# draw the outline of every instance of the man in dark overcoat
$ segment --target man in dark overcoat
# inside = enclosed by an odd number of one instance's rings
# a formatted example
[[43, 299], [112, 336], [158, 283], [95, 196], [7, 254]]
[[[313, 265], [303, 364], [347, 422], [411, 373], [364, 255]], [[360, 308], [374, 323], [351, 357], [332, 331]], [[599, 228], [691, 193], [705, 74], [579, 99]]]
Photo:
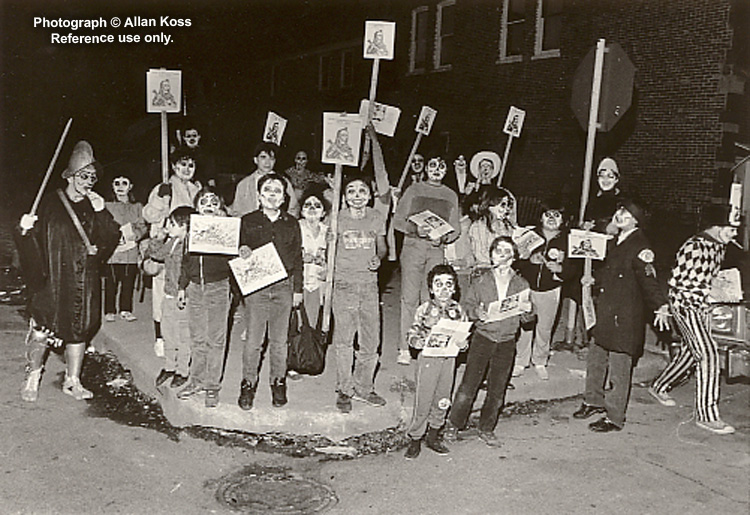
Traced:
[[[630, 392], [633, 363], [643, 352], [647, 308], [655, 314], [654, 325], [661, 330], [668, 327], [669, 310], [666, 295], [656, 277], [653, 251], [640, 226], [646, 216], [643, 208], [633, 200], [624, 200], [614, 215], [611, 226], [618, 231], [608, 243], [606, 258], [594, 272], [593, 292], [595, 297], [596, 324], [592, 331], [595, 341], [590, 344], [587, 362], [586, 387], [583, 404], [574, 414], [575, 418], [583, 419], [597, 413], [607, 413], [604, 417], [588, 426], [592, 431], [601, 432], [619, 431], [625, 423], [625, 414]], [[605, 392], [605, 383], [608, 369], [612, 388]]]

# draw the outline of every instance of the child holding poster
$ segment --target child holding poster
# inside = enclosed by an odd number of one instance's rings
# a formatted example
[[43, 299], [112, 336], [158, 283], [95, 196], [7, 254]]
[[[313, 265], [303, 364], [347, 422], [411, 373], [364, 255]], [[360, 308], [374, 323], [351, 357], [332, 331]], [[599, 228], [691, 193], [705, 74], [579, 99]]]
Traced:
[[[474, 280], [468, 290], [464, 304], [470, 319], [476, 320], [476, 328], [469, 348], [465, 373], [454, 400], [445, 435], [449, 439], [454, 439], [458, 431], [465, 428], [473, 403], [486, 372], [487, 376], [487, 394], [482, 407], [477, 435], [489, 446], [500, 446], [499, 441], [493, 431], [505, 399], [505, 394], [513, 367], [517, 334], [521, 323], [532, 320], [532, 304], [527, 300], [522, 300], [524, 291], [528, 292], [529, 286], [527, 281], [510, 268], [517, 257], [517, 248], [510, 236], [502, 236], [495, 239], [490, 246], [489, 251], [492, 267]], [[503, 310], [503, 305], [515, 297], [518, 301], [514, 303], [520, 312], [509, 317], [490, 318], [494, 312]], [[500, 310], [495, 309], [499, 302]]]
[[[188, 383], [178, 395], [178, 399], [186, 399], [205, 390], [205, 407], [214, 408], [218, 406], [226, 338], [227, 320], [229, 309], [229, 256], [220, 254], [190, 253], [185, 255], [179, 279], [178, 304], [187, 305], [189, 317], [189, 328], [192, 344], [192, 355]], [[205, 187], [196, 195], [195, 206], [199, 215], [208, 216], [226, 216], [226, 210], [222, 199], [209, 187]]]
[[[442, 456], [450, 451], [442, 442], [439, 432], [445, 421], [447, 411], [449, 407], [455, 367], [455, 354], [448, 352], [440, 356], [433, 356], [423, 351], [418, 356], [416, 396], [411, 423], [407, 432], [410, 442], [405, 455], [405, 459], [414, 459], [419, 455], [422, 439], [426, 432], [425, 445]], [[427, 275], [427, 283], [431, 298], [417, 308], [413, 322], [407, 334], [408, 343], [413, 348], [421, 350], [427, 347], [433, 348], [432, 341], [440, 339], [434, 330], [442, 320], [467, 322], [467, 317], [460, 305], [453, 297], [455, 293], [458, 279], [456, 272], [450, 265], [441, 264], [432, 268]], [[469, 345], [465, 339], [455, 346], [454, 351], [463, 350]], [[449, 340], [445, 347], [452, 346]]]

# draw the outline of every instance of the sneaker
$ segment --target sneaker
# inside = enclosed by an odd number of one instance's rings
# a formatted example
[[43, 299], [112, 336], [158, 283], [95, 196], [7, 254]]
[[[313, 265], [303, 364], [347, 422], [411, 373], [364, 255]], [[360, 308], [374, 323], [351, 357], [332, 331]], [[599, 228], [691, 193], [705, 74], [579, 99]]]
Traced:
[[128, 311], [122, 311], [120, 314], [121, 319], [128, 322], [132, 322], [138, 319], [137, 318], [137, 317], [130, 312]]
[[355, 391], [354, 395], [351, 397], [355, 400], [369, 404], [377, 407], [381, 407], [386, 405], [386, 400], [373, 391], [365, 395], [360, 395]]
[[696, 425], [701, 428], [712, 432], [716, 434], [724, 435], [731, 434], [735, 432], [735, 428], [719, 419], [715, 421], [703, 421], [697, 420]]
[[114, 322], [116, 319], [116, 315], [113, 313], [107, 313], [105, 316], [105, 321], [110, 322]]
[[205, 403], [205, 408], [214, 408], [218, 407], [219, 403], [219, 390], [206, 390]]
[[155, 385], [157, 388], [163, 385], [164, 383], [175, 375], [175, 371], [169, 371], [165, 369], [162, 369], [155, 380]]
[[287, 371], [287, 376], [290, 380], [297, 381], [302, 379], [302, 375], [295, 371], [291, 370]]
[[238, 404], [241, 409], [245, 411], [252, 409], [254, 401], [257, 385], [253, 386], [247, 381], [244, 378], [241, 383], [240, 392], [238, 399]]
[[41, 379], [42, 368], [38, 368], [40, 369], [29, 371], [24, 386], [21, 392], [21, 397], [23, 401], [30, 402], [36, 402], [38, 399], [38, 390]]
[[175, 373], [172, 379], [172, 381], [170, 385], [171, 388], [179, 388], [183, 386], [188, 380], [188, 377]]
[[659, 392], [652, 386], [647, 390], [650, 395], [654, 398], [661, 404], [668, 407], [672, 407], [676, 406], [676, 402], [668, 393], [664, 392]]
[[440, 455], [446, 455], [451, 451], [443, 442], [438, 430], [429, 426], [427, 434], [425, 438], [425, 443], [428, 448], [432, 450], [436, 453]]
[[398, 354], [397, 361], [398, 364], [407, 366], [411, 364], [411, 354], [409, 350], [400, 350]]
[[93, 398], [93, 393], [83, 387], [78, 377], [70, 377], [66, 376], [62, 386], [62, 392], [73, 397], [77, 400], [85, 400]]
[[491, 447], [499, 447], [502, 445], [494, 432], [479, 431], [478, 438], [484, 442], [487, 445]]
[[89, 344], [86, 348], [85, 353], [88, 354], [92, 354], [96, 353], [96, 349], [93, 344]]
[[156, 356], [160, 358], [164, 358], [165, 357], [164, 348], [164, 342], [163, 338], [159, 337], [161, 338], [156, 338], [154, 345], [154, 352]]
[[343, 393], [339, 392], [337, 395], [336, 406], [339, 411], [343, 413], [350, 413], [352, 410], [352, 403], [351, 401], [352, 397]]
[[203, 385], [193, 379], [191, 379], [187, 384], [187, 386], [177, 394], [177, 398], [181, 400], [185, 400], [191, 397], [204, 391]]
[[410, 439], [410, 442], [404, 455], [404, 457], [408, 460], [416, 459], [419, 455], [421, 451], [421, 439]]
[[523, 375], [524, 371], [524, 367], [519, 365], [514, 365], [512, 373], [512, 377], [519, 377]]
[[535, 370], [538, 376], [541, 380], [546, 381], [549, 379], [549, 376], [546, 365], [535, 365]]

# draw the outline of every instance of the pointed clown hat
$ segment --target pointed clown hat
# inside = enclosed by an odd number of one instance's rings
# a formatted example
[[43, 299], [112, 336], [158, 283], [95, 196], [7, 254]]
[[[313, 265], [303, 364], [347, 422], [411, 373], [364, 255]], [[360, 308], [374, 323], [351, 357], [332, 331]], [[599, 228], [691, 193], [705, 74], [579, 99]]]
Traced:
[[74, 175], [86, 167], [96, 163], [91, 145], [87, 142], [81, 139], [75, 146], [70, 157], [67, 168], [62, 173], [62, 178], [65, 179]]

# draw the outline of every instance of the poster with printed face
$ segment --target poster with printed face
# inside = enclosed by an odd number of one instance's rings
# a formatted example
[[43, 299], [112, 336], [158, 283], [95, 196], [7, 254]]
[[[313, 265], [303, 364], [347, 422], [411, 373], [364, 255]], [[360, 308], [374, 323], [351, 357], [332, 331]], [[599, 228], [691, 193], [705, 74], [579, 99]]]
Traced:
[[190, 230], [188, 242], [189, 252], [238, 255], [240, 227], [240, 219], [235, 217], [208, 216], [193, 214], [190, 219]]
[[504, 127], [503, 132], [511, 136], [516, 138], [520, 137], [521, 132], [525, 117], [525, 111], [511, 105]]
[[606, 256], [606, 246], [609, 236], [599, 233], [574, 229], [569, 232], [568, 241], [569, 248], [568, 253], [568, 257], [573, 258], [590, 258], [598, 260], [603, 260]]
[[428, 136], [430, 132], [436, 116], [438, 111], [428, 106], [423, 106], [416, 124], [415, 131], [424, 135], [424, 136]]
[[392, 60], [394, 57], [395, 30], [396, 26], [395, 22], [379, 21], [366, 21], [365, 26], [364, 49], [364, 58], [369, 59], [381, 59]]
[[[372, 117], [372, 124], [376, 132], [391, 137], [394, 135], [400, 117], [401, 111], [398, 107], [396, 107], [374, 102]], [[359, 111], [363, 121], [363, 125], [366, 124], [369, 106], [369, 100], [363, 99], [361, 102]]]
[[179, 113], [181, 110], [181, 99], [182, 95], [181, 86], [181, 70], [172, 70], [150, 69], [146, 75], [146, 107], [148, 113], [158, 113], [162, 112], [173, 113]]
[[321, 162], [328, 164], [339, 164], [356, 167], [358, 163], [362, 131], [362, 119], [360, 114], [336, 113], [323, 113], [323, 145]]
[[454, 229], [448, 222], [436, 214], [429, 210], [424, 210], [424, 211], [411, 215], [407, 220], [412, 222], [428, 231], [428, 235], [431, 239], [436, 240], [453, 231]]
[[456, 357], [462, 348], [464, 348], [469, 337], [472, 323], [446, 319], [440, 319], [432, 328], [426, 339], [422, 352], [423, 356], [438, 357]]
[[287, 123], [287, 120], [274, 112], [269, 111], [262, 139], [264, 142], [273, 143], [280, 146]]
[[534, 250], [543, 245], [545, 242], [544, 238], [536, 233], [533, 229], [533, 227], [519, 227], [514, 230], [512, 236], [513, 241], [516, 243], [518, 249], [519, 259], [528, 259]]
[[513, 316], [516, 316], [528, 311], [530, 307], [530, 290], [526, 289], [516, 294], [507, 296], [503, 299], [490, 303], [487, 309], [487, 318], [484, 322], [494, 322], [504, 320]]
[[243, 296], [248, 295], [263, 288], [286, 278], [287, 273], [279, 256], [274, 244], [270, 242], [254, 250], [248, 260], [239, 257], [228, 262], [237, 283]]

